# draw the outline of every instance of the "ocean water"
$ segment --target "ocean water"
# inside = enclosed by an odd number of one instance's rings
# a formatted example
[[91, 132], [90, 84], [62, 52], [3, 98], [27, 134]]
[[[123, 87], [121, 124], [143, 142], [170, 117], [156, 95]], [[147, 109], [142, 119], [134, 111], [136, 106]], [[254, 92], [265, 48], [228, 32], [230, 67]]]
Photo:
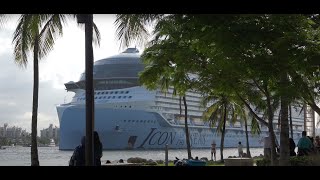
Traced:
[[[103, 151], [102, 163], [105, 163], [107, 159], [112, 162], [116, 162], [120, 159], [126, 160], [131, 157], [139, 157], [147, 159], [160, 160], [165, 160], [165, 150], [109, 150], [107, 151]], [[18, 146], [16, 147], [6, 147], [6, 149], [0, 149], [0, 166], [31, 166], [31, 147], [22, 147]], [[68, 166], [68, 162], [73, 152], [74, 151], [62, 151], [57, 148], [59, 147], [39, 147], [38, 150], [40, 166]], [[174, 160], [176, 156], [180, 159], [187, 158], [187, 149], [169, 149], [168, 154], [170, 160]], [[210, 160], [211, 156], [210, 149], [192, 149], [192, 156], [194, 157], [198, 156], [199, 158], [206, 157]], [[237, 148], [224, 148], [224, 158], [228, 158], [228, 156], [237, 156], [238, 154]], [[250, 148], [251, 156], [258, 156], [263, 153], [263, 148]], [[220, 150], [221, 149], [217, 148], [216, 158], [220, 161]], [[244, 152], [246, 152], [246, 148], [244, 148]]]

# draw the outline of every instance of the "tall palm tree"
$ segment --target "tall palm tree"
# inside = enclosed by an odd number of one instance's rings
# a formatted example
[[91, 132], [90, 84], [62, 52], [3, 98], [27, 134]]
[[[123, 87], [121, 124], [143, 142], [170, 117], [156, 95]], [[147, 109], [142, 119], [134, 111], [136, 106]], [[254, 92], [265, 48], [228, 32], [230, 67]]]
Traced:
[[46, 56], [52, 49], [56, 39], [57, 35], [62, 35], [62, 25], [65, 21], [65, 16], [57, 14], [23, 14], [20, 18], [16, 29], [14, 33], [13, 44], [14, 42], [14, 52], [15, 62], [21, 67], [26, 67], [28, 62], [27, 53], [32, 52], [33, 54], [34, 80], [33, 93], [32, 120], [31, 127], [32, 125], [31, 140], [31, 166], [39, 166], [38, 152], [37, 145], [37, 123], [38, 105], [39, 83], [39, 60]]
[[88, 166], [93, 166], [94, 164], [94, 159], [93, 155], [94, 149], [93, 141], [94, 121], [94, 98], [93, 75], [93, 63], [94, 59], [93, 54], [93, 48], [92, 44], [94, 41], [93, 37], [94, 31], [96, 36], [98, 45], [99, 45], [100, 39], [100, 34], [96, 26], [93, 22], [93, 14], [79, 14], [78, 13], [77, 18], [78, 23], [84, 23], [85, 25], [85, 63], [85, 77], [86, 81], [85, 85], [86, 95], [86, 130], [85, 163]]
[[230, 123], [233, 124], [240, 118], [241, 119], [247, 119], [246, 114], [244, 110], [244, 107], [235, 101], [232, 101], [232, 97], [223, 93], [218, 93], [214, 95], [208, 95], [204, 96], [203, 101], [204, 102], [202, 102], [204, 106], [211, 102], [211, 105], [204, 111], [203, 116], [205, 121], [209, 121], [209, 122], [211, 126], [215, 126], [217, 123], [217, 133], [221, 133], [221, 140], [220, 147], [221, 161], [223, 161], [224, 160], [223, 155], [224, 144], [225, 130], [225, 126], [229, 115], [231, 116]]
[[192, 158], [191, 151], [190, 137], [188, 125], [188, 120], [187, 105], [186, 98], [187, 97], [183, 96], [183, 100], [185, 109], [185, 116], [184, 114], [185, 122], [185, 131], [186, 139], [187, 149], [188, 155], [188, 159], [191, 159]]
[[[142, 43], [146, 41], [149, 35], [147, 30], [147, 26], [153, 22], [161, 20], [165, 16], [162, 14], [121, 14], [117, 16], [115, 23], [117, 27], [117, 35], [120, 41], [122, 46], [128, 46], [131, 42], [136, 41], [134, 42]], [[157, 77], [160, 83], [161, 89], [167, 91], [169, 87], [168, 82], [176, 90], [180, 84], [174, 82], [178, 81], [184, 81], [181, 79], [189, 79], [180, 76], [182, 75], [178, 75], [171, 72], [169, 73], [170, 69], [169, 67], [166, 72], [162, 73]], [[187, 104], [185, 94], [187, 88], [179, 88], [181, 89], [178, 94], [183, 98], [185, 113], [184, 117], [185, 119], [186, 145], [187, 143], [188, 159], [192, 158], [191, 157], [191, 148], [190, 139], [187, 120], [188, 116], [187, 115]], [[154, 73], [157, 68], [156, 66], [161, 60], [153, 57], [151, 58], [146, 58], [144, 59], [150, 59], [153, 66], [152, 68], [147, 69], [141, 74], [140, 79], [143, 83], [152, 86], [154, 79], [149, 83], [148, 79], [148, 75], [150, 72]], [[169, 77], [163, 77], [168, 73], [173, 75]], [[180, 113], [181, 111], [181, 100], [180, 102]], [[187, 83], [179, 83], [182, 84], [189, 84]], [[166, 57], [161, 59], [167, 59]], [[154, 64], [152, 62], [158, 62]], [[162, 69], [161, 67], [157, 69]], [[149, 61], [145, 60], [143, 61]]]
[[[172, 69], [168, 69], [164, 72], [158, 70], [164, 67], [160, 64], [155, 63], [151, 66], [146, 67], [139, 76], [139, 80], [150, 89], [155, 89], [160, 88], [162, 92], [166, 94], [168, 92], [169, 88], [173, 88], [173, 91], [172, 96], [176, 96], [179, 95], [180, 117], [184, 116], [185, 124], [185, 130], [186, 140], [188, 159], [192, 159], [191, 151], [191, 147], [189, 131], [188, 124], [188, 115], [187, 102], [186, 97], [185, 90], [181, 90], [182, 86], [190, 86], [190, 82], [186, 79], [180, 76], [176, 76], [171, 72], [173, 72], [177, 69], [176, 68]], [[174, 83], [177, 79], [185, 79], [184, 83], [180, 86], [179, 85]], [[181, 98], [182, 96], [184, 107], [184, 114], [183, 116], [182, 114], [182, 107]], [[160, 62], [160, 60], [164, 58], [157, 59], [159, 58], [153, 58], [152, 61], [156, 62]], [[151, 60], [148, 58], [143, 59], [146, 61]], [[186, 87], [182, 88], [183, 89]]]

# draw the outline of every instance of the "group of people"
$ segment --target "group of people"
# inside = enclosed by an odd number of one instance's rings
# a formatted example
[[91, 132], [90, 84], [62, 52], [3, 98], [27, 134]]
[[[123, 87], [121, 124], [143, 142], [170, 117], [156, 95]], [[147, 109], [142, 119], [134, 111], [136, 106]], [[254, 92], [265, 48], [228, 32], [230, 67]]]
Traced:
[[[297, 146], [298, 150], [297, 154], [295, 151], [296, 145], [293, 139], [289, 137], [290, 156], [306, 156], [311, 154], [315, 154], [320, 152], [320, 139], [317, 135], [314, 141], [312, 137], [306, 136], [306, 131], [302, 131], [302, 136], [299, 140]], [[69, 162], [69, 166], [85, 166], [85, 136], [83, 136], [81, 140], [81, 144], [76, 147], [71, 157]], [[102, 149], [103, 149], [98, 133], [94, 130], [94, 166], [101, 166]], [[270, 136], [264, 137], [264, 155], [267, 159], [271, 157], [271, 140]], [[216, 144], [214, 140], [211, 145], [211, 160], [216, 161]], [[238, 151], [239, 157], [243, 157], [244, 153], [243, 152], [243, 145], [238, 141]], [[279, 145], [276, 139], [275, 141], [278, 154], [279, 152]]]
[[[83, 136], [81, 140], [81, 144], [75, 148], [75, 149], [72, 156], [71, 157], [69, 162], [69, 166], [85, 166], [85, 136]], [[103, 147], [98, 134], [95, 130], [94, 132], [94, 159], [93, 157], [94, 165], [97, 166], [101, 166], [101, 160]]]
[[[306, 131], [302, 131], [302, 136], [299, 140], [297, 145], [296, 144], [292, 138], [289, 138], [289, 142], [290, 156], [307, 156], [312, 154], [316, 154], [320, 152], [320, 140], [319, 136], [316, 136], [315, 141], [312, 137], [305, 135], [307, 134]], [[266, 158], [270, 158], [271, 156], [271, 141], [270, 136], [268, 136], [264, 138], [264, 155]], [[277, 155], [279, 152], [279, 145], [276, 139], [276, 149]], [[297, 154], [295, 150], [297, 146], [298, 147], [298, 149]]]
[[[214, 140], [213, 141], [211, 145], [211, 161], [213, 161], [213, 157], [214, 157], [214, 161], [216, 161], [216, 144]], [[238, 145], [238, 153], [239, 157], [243, 157], [244, 155], [243, 150], [243, 146], [239, 140]]]
[[[289, 138], [290, 156], [306, 156], [314, 154], [318, 154], [320, 151], [320, 140], [319, 136], [316, 136], [314, 141], [313, 137], [307, 136], [306, 135], [306, 131], [304, 131], [302, 132], [302, 136], [299, 140], [297, 146], [292, 138]], [[295, 149], [295, 148], [298, 147], [298, 150], [296, 154]]]
[[314, 137], [306, 136], [306, 131], [304, 131], [302, 132], [302, 136], [299, 140], [297, 145], [298, 149], [298, 151], [297, 155], [300, 156], [306, 156], [314, 154], [318, 154], [320, 151], [320, 140], [319, 136], [316, 136], [315, 140], [312, 138]]

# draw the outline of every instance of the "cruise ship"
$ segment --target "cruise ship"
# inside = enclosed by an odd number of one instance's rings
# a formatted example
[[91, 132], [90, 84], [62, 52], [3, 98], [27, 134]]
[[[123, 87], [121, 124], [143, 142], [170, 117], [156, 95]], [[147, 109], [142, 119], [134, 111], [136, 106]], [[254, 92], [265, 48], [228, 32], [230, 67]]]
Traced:
[[[186, 148], [184, 117], [184, 107], [182, 103], [182, 112], [180, 115], [180, 102], [178, 97], [172, 95], [173, 90], [169, 88], [168, 92], [164, 93], [160, 90], [149, 91], [139, 83], [138, 73], [144, 69], [144, 66], [140, 59], [139, 51], [135, 48], [128, 48], [122, 53], [103, 59], [95, 61], [93, 70], [94, 78], [94, 88], [95, 116], [94, 123], [95, 129], [99, 134], [104, 150], [138, 149], [163, 149], [167, 143], [170, 149]], [[80, 144], [81, 137], [85, 135], [85, 74], [82, 73], [78, 82], [69, 82], [65, 84], [66, 91], [75, 93], [70, 103], [56, 105], [60, 124], [60, 137], [59, 150], [69, 150], [73, 149]], [[220, 134], [216, 133], [216, 127], [210, 127], [208, 123], [203, 121], [202, 117], [204, 109], [200, 104], [202, 100], [200, 93], [192, 91], [186, 93], [186, 97], [188, 108], [188, 123], [190, 135], [191, 148], [209, 148], [214, 140], [219, 148], [220, 142]], [[236, 147], [240, 140], [245, 146], [245, 133], [243, 124], [240, 121], [234, 124], [226, 124], [225, 147]], [[304, 127], [304, 117], [299, 108], [292, 108], [294, 133], [294, 140], [297, 142]], [[267, 135], [267, 127], [261, 126], [262, 131], [260, 135], [249, 134], [250, 147], [263, 147], [262, 138]], [[280, 134], [278, 130], [277, 113], [275, 113], [275, 121], [274, 126], [277, 138], [279, 139]]]

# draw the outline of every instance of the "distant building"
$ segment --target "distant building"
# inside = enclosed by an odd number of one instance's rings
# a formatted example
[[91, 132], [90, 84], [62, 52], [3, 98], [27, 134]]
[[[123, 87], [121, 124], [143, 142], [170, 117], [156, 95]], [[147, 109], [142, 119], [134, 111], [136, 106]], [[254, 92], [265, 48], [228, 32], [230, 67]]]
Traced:
[[59, 139], [59, 128], [57, 126], [53, 127], [53, 124], [50, 124], [48, 128], [41, 130], [40, 131], [40, 137], [43, 138], [55, 139], [55, 140]]
[[27, 130], [22, 130], [22, 128], [20, 127], [12, 126], [14, 127], [9, 127], [7, 123], [5, 123], [3, 127], [0, 127], [0, 137], [4, 137], [12, 139], [18, 138], [22, 138], [20, 137], [25, 136], [29, 134], [25, 131]]

